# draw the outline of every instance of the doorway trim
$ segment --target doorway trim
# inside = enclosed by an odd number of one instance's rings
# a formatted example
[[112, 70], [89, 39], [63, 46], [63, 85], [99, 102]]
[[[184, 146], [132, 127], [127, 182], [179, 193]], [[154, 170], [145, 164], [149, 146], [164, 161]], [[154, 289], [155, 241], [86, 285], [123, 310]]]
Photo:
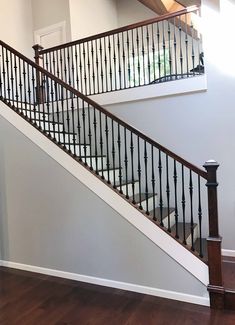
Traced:
[[53, 33], [58, 31], [61, 33], [62, 39], [62, 43], [66, 43], [66, 23], [67, 22], [63, 21], [43, 28], [35, 31], [34, 32], [34, 40], [35, 44], [37, 44], [41, 45], [41, 39], [42, 37]]

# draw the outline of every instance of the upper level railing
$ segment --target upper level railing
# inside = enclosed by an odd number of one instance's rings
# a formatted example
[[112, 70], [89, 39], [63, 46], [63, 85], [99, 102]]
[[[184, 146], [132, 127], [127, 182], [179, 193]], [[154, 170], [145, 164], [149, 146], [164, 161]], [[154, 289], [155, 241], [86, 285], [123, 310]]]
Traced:
[[195, 6], [174, 13], [168, 14], [148, 20], [82, 39], [47, 49], [43, 49], [37, 45], [34, 46], [36, 63], [42, 65], [45, 69], [85, 95], [90, 95], [147, 85], [160, 82], [185, 78], [204, 73], [204, 66], [200, 62], [200, 54], [202, 54], [202, 48], [201, 37], [196, 27], [199, 15], [199, 8]]
[[[214, 300], [222, 291], [221, 254], [221, 241], [218, 230], [217, 186], [216, 175], [218, 164], [212, 161], [205, 163], [206, 172], [202, 170], [174, 153], [102, 107], [52, 74], [28, 59], [0, 40], [0, 99], [17, 113], [30, 123], [73, 158], [81, 163], [131, 204], [153, 222], [153, 227], [157, 226], [174, 238], [200, 258], [204, 256], [203, 243], [203, 238], [208, 237], [208, 261], [210, 273], [210, 291]], [[43, 96], [39, 105], [38, 94], [38, 80], [44, 80]], [[206, 199], [206, 189], [205, 184], [208, 189], [208, 203]], [[196, 236], [199, 240], [196, 247]]]

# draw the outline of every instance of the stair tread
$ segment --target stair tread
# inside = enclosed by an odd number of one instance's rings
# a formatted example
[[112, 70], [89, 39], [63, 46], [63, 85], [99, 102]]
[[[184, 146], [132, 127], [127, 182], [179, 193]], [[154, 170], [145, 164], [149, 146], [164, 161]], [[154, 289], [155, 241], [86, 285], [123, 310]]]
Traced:
[[[131, 200], [137, 203], [139, 203], [146, 200], [146, 193], [140, 193], [134, 194], [136, 195], [130, 197]], [[155, 193], [156, 194], [152, 193], [148, 193], [147, 197], [148, 199], [153, 198], [151, 197], [158, 195]]]
[[[121, 182], [122, 187], [126, 185], [132, 184], [132, 180], [126, 180], [128, 181], [124, 180]], [[115, 186], [120, 187], [120, 182], [118, 179], [115, 183]], [[138, 180], [134, 180], [134, 183], [138, 182]]]
[[43, 130], [46, 132], [50, 132], [48, 131], [55, 133], [63, 135], [63, 134], [67, 134], [76, 135], [76, 133], [69, 132], [65, 131], [54, 131], [53, 128], [53, 126], [51, 130], [50, 128], [50, 130], [46, 128], [46, 129]]
[[[187, 239], [191, 234], [191, 223], [185, 223], [185, 224], [182, 222], [178, 222], [178, 234], [179, 238], [184, 238], [184, 224], [185, 226], [185, 238]], [[172, 232], [176, 233], [176, 224], [174, 224], [171, 228], [171, 230]], [[193, 228], [196, 228], [197, 224], [195, 222], [193, 225]]]

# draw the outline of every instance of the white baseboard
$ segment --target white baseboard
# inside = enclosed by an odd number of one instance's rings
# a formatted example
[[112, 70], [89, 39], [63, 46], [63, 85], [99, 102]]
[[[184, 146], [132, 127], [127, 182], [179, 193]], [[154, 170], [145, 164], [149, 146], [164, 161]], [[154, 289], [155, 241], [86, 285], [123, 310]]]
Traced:
[[206, 306], [210, 306], [209, 296], [198, 296], [172, 291], [156, 288], [149, 287], [136, 284], [129, 283], [112, 280], [100, 278], [62, 271], [24, 264], [7, 261], [0, 260], [0, 266], [3, 266], [20, 270], [44, 274], [46, 275], [58, 277], [87, 283], [120, 289], [154, 296], [170, 299]]
[[222, 256], [235, 257], [235, 250], [222, 249]]

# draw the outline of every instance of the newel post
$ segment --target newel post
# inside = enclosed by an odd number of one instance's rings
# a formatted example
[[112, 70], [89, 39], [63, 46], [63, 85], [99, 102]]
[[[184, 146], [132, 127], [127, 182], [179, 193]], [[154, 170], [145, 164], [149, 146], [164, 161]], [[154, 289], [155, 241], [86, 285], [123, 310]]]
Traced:
[[[36, 72], [36, 103], [38, 104], [43, 103], [44, 93], [42, 77], [40, 77], [40, 73], [37, 69]], [[35, 57], [34, 55], [35, 61], [35, 63], [38, 65], [40, 65], [40, 61], [41, 57], [40, 56], [40, 52], [43, 48], [41, 45], [37, 44], [33, 46], [33, 48], [35, 52]]]
[[222, 239], [219, 233], [218, 211], [217, 192], [217, 170], [219, 166], [217, 162], [213, 160], [209, 160], [203, 165], [207, 172], [207, 181], [206, 185], [208, 190], [208, 203], [209, 225], [209, 236], [207, 239], [208, 255], [209, 277], [209, 282], [208, 289], [210, 296], [210, 302], [211, 308], [220, 309], [224, 309], [224, 291], [222, 273], [222, 262], [221, 245]]

